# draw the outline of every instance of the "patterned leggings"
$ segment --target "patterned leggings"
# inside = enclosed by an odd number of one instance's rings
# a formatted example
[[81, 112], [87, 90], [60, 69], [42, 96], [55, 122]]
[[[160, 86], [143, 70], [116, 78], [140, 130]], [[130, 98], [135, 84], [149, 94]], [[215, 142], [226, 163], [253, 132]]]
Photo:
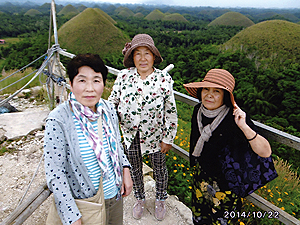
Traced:
[[[141, 153], [139, 133], [138, 131], [137, 134], [131, 145], [127, 151], [127, 157], [132, 167], [130, 171], [133, 182], [134, 195], [136, 199], [145, 199], [145, 195], [143, 177], [142, 165], [143, 159]], [[149, 156], [153, 170], [154, 178], [156, 182], [156, 200], [162, 200], [167, 199], [167, 193], [168, 173], [167, 169], [166, 164], [165, 154], [160, 152], [150, 153]]]

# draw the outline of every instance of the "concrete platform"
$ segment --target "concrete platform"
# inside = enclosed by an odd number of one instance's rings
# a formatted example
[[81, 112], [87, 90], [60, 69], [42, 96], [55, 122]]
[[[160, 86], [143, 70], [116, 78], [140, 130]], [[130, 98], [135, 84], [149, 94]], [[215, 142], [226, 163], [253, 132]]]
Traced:
[[0, 141], [4, 139], [11, 140], [15, 140], [19, 139], [24, 136], [28, 135], [29, 133], [37, 130], [41, 130], [49, 113], [49, 109], [36, 109], [38, 110], [33, 110], [29, 111], [21, 112], [8, 113], [0, 114]]

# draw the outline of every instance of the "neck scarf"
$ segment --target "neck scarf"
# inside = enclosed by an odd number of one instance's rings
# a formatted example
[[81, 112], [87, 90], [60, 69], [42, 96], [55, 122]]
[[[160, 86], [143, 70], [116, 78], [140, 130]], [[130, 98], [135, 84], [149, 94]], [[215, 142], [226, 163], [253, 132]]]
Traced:
[[[103, 126], [108, 143], [109, 151], [109, 155], [111, 159], [116, 179], [116, 185], [118, 189], [118, 194], [122, 184], [121, 172], [118, 153], [117, 146], [117, 140], [113, 131], [112, 132], [113, 126], [109, 118], [108, 113], [103, 106], [103, 99], [100, 99], [99, 103], [96, 104], [97, 111], [95, 112], [88, 107], [81, 104], [75, 99], [75, 95], [71, 92], [69, 102], [70, 104], [76, 119], [77, 119], [84, 134], [89, 144], [93, 150], [96, 156], [99, 165], [101, 169], [103, 180], [109, 179], [109, 169], [105, 159], [105, 153], [103, 147], [103, 141], [99, 136], [94, 129], [92, 123], [89, 121], [97, 121], [101, 116]], [[98, 133], [102, 132], [102, 127], [98, 127]]]
[[[203, 149], [204, 143], [204, 142], [208, 142], [211, 136], [212, 136], [212, 132], [215, 130], [225, 117], [230, 109], [226, 105], [222, 105], [222, 106], [214, 110], [209, 110], [204, 107], [202, 103], [201, 105], [197, 115], [197, 120], [200, 133], [200, 136], [196, 144], [194, 151], [192, 155], [196, 157], [199, 157]], [[207, 117], [210, 118], [215, 118], [212, 123], [207, 125], [203, 128], [202, 121], [202, 114]]]

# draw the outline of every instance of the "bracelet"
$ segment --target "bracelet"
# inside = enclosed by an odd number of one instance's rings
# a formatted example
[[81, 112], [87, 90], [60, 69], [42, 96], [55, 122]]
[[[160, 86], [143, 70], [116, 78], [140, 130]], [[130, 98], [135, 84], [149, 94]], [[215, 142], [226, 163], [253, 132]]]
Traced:
[[250, 139], [246, 139], [249, 141], [250, 141], [254, 140], [257, 136], [259, 134], [256, 133], [254, 137]]

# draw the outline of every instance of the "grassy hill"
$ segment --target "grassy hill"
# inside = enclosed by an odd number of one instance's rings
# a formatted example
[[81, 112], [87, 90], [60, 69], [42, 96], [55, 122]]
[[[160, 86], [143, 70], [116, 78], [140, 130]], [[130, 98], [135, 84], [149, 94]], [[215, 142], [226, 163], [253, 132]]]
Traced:
[[33, 16], [42, 14], [42, 13], [35, 9], [31, 9], [27, 11], [24, 15]]
[[144, 15], [143, 14], [139, 12], [139, 13], [134, 14], [134, 17], [139, 18], [144, 18]]
[[61, 15], [71, 18], [76, 15], [80, 13], [78, 9], [77, 9], [73, 6], [70, 4], [67, 5], [59, 11], [57, 15]]
[[236, 26], [249, 27], [255, 24], [254, 23], [254, 22], [244, 15], [240, 13], [236, 12], [228, 12], [226, 13], [212, 21], [212, 22], [208, 24], [208, 26], [225, 25]]
[[167, 15], [161, 20], [166, 21], [178, 21], [183, 22], [187, 22], [189, 21], [185, 19], [181, 14], [178, 13], [174, 13], [172, 14]]
[[243, 30], [228, 41], [222, 46], [225, 48], [238, 49], [242, 49], [249, 53], [249, 57], [256, 57], [259, 59], [269, 59], [268, 63], [274, 66], [279, 63], [281, 64], [287, 59], [292, 62], [295, 61], [300, 62], [300, 25], [295, 23], [290, 22], [281, 20], [271, 20], [262, 22], [247, 28]]
[[161, 10], [156, 9], [154, 10], [145, 17], [146, 20], [160, 20], [164, 18], [165, 16], [165, 14], [160, 11]]
[[128, 17], [134, 16], [134, 13], [129, 9], [125, 7], [120, 7], [122, 6], [118, 7], [115, 11], [116, 15], [127, 18]]
[[113, 24], [114, 24], [118, 23], [111, 17], [106, 13], [99, 8], [94, 8], [94, 10], [100, 14], [100, 15], [105, 17], [107, 19]]
[[84, 11], [87, 7], [83, 5], [81, 5], [77, 7], [78, 11], [80, 12]]
[[86, 8], [86, 10], [74, 17], [63, 25], [58, 31], [59, 42], [61, 47], [74, 54], [91, 52], [89, 53], [96, 53], [103, 57], [111, 53], [121, 53], [125, 43], [131, 40], [126, 36], [107, 18], [108, 16], [104, 16], [104, 12], [99, 9]]

